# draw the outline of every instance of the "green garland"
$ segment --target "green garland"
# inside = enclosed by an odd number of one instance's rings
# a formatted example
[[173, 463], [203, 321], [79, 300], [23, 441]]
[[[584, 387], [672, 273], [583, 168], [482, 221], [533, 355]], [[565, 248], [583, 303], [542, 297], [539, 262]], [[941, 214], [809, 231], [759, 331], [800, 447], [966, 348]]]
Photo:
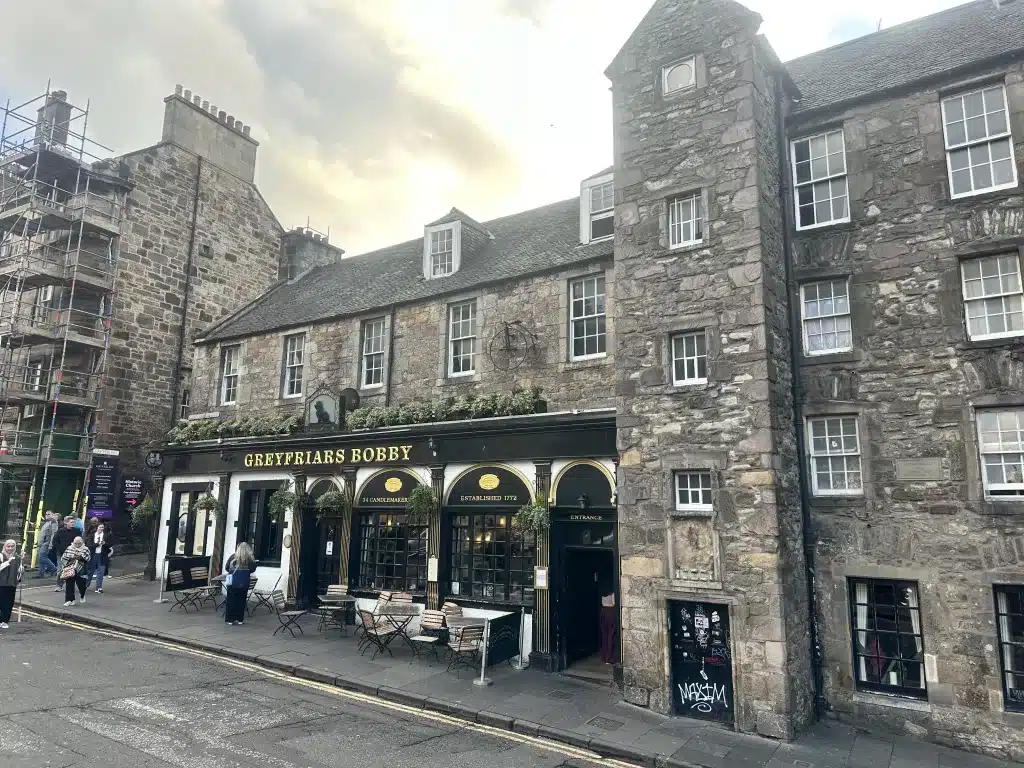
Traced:
[[198, 419], [179, 423], [167, 433], [167, 441], [172, 444], [188, 443], [196, 441], [228, 438], [284, 435], [293, 434], [302, 426], [303, 420], [300, 415], [284, 415], [272, 414], [231, 420], [209, 419]]
[[359, 409], [348, 415], [347, 424], [351, 429], [373, 429], [382, 427], [506, 416], [526, 415], [542, 412], [546, 409], [546, 403], [541, 397], [541, 389], [535, 388], [527, 391], [522, 390], [492, 394], [449, 397], [437, 402], [414, 401], [405, 405]]

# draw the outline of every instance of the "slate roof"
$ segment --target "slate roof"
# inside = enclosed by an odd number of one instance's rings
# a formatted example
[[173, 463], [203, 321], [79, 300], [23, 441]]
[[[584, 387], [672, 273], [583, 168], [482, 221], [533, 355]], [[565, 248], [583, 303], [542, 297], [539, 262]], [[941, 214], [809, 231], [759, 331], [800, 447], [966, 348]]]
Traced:
[[240, 337], [342, 317], [467, 290], [477, 287], [611, 256], [614, 249], [610, 241], [587, 245], [579, 244], [579, 197], [478, 224], [494, 236], [482, 249], [462, 255], [461, 269], [450, 277], [426, 280], [422, 276], [423, 238], [419, 238], [313, 269], [291, 282], [279, 283], [253, 302], [211, 328], [196, 341], [202, 343]]
[[954, 8], [896, 26], [786, 62], [785, 66], [804, 97], [793, 109], [797, 113], [825, 108], [871, 95], [876, 92], [914, 83], [985, 60], [1002, 56], [1024, 49], [1024, 0], [1002, 0], [1002, 7], [997, 7], [995, 0], [976, 0]]

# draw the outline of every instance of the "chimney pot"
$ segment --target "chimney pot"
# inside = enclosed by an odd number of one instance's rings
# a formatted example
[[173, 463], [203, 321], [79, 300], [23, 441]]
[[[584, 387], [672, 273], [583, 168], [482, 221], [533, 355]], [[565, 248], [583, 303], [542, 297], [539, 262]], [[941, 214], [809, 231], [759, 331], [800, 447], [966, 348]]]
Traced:
[[215, 106], [211, 106], [209, 111], [211, 115], [215, 118], [218, 111], [217, 107]]
[[240, 120], [236, 120], [232, 126], [235, 130], [240, 131], [241, 131], [242, 127], [242, 123]]
[[177, 96], [181, 96], [183, 91], [183, 86], [180, 84], [176, 84], [174, 94]]
[[248, 125], [244, 125], [242, 129], [242, 133], [246, 136], [250, 136], [250, 126]]
[[201, 105], [201, 97], [197, 94], [193, 96], [193, 104], [197, 106]]
[[187, 89], [185, 90], [184, 91], [184, 99], [187, 101], [191, 101], [192, 97], [192, 93], [191, 90]]
[[227, 115], [227, 125], [231, 128], [234, 124], [234, 118], [231, 114]]
[[219, 122], [224, 122], [226, 117], [226, 112], [222, 110], [221, 109], [218, 113], [217, 118]]
[[209, 111], [209, 107], [210, 107], [209, 101], [204, 100], [202, 103], [202, 109], [205, 111]]

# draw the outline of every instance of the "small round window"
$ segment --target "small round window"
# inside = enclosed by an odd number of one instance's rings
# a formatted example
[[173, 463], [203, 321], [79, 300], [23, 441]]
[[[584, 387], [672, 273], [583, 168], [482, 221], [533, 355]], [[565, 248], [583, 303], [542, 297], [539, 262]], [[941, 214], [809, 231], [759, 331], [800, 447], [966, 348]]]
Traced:
[[668, 93], [693, 87], [695, 83], [695, 74], [694, 59], [688, 59], [688, 60], [671, 65], [665, 68], [664, 73], [664, 91]]

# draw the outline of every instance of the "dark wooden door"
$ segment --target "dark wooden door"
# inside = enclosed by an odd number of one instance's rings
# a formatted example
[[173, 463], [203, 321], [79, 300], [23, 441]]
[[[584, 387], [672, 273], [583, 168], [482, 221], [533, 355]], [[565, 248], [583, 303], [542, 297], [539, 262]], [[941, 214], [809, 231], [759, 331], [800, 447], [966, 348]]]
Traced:
[[734, 709], [728, 605], [682, 601], [670, 601], [669, 606], [669, 622], [671, 649], [671, 689], [674, 712], [688, 717], [730, 723], [734, 720]]

